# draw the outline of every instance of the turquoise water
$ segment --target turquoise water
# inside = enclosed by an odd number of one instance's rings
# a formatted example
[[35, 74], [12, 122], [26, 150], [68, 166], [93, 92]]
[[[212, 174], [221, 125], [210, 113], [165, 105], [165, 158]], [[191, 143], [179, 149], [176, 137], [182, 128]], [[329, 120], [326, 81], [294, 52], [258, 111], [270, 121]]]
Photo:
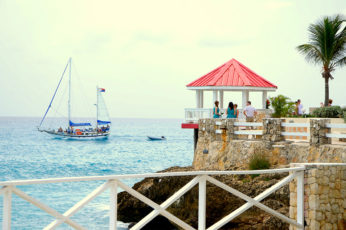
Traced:
[[[12, 180], [81, 176], [145, 173], [154, 172], [173, 166], [184, 166], [191, 165], [193, 157], [193, 131], [180, 129], [181, 121], [170, 119], [113, 119], [112, 135], [106, 140], [87, 141], [54, 139], [46, 134], [39, 132], [35, 129], [41, 118], [0, 118], [0, 181]], [[64, 183], [37, 185], [17, 186], [23, 191], [62, 213], [66, 211], [84, 197], [104, 182], [74, 182], [72, 183]], [[54, 218], [13, 194], [12, 209], [12, 229], [41, 229], [50, 223]], [[71, 219], [90, 229], [108, 229], [109, 192], [106, 191], [74, 215]], [[145, 138], [148, 136], [166, 136], [168, 141], [149, 141]], [[126, 184], [132, 186], [137, 180], [126, 180]], [[57, 229], [70, 229], [67, 224], [63, 224]], [[0, 215], [2, 220], [2, 197], [0, 197]]]

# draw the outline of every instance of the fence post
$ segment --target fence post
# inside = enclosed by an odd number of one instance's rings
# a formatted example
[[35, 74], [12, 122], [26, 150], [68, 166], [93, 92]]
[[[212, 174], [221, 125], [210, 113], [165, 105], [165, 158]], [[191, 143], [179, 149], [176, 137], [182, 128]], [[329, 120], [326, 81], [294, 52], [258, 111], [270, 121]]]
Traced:
[[112, 230], [116, 230], [117, 228], [117, 196], [118, 184], [116, 180], [111, 180], [110, 182], [109, 180], [110, 186], [110, 209], [109, 216], [110, 214], [109, 221], [109, 229]]
[[10, 230], [11, 228], [11, 221], [12, 197], [12, 192], [10, 187], [7, 187], [3, 194], [3, 218], [2, 229], [5, 230]]
[[317, 119], [310, 119], [310, 145], [314, 145], [317, 146], [325, 144], [331, 144], [331, 138], [329, 138], [325, 135], [330, 132], [330, 128], [327, 128], [326, 125], [332, 120], [325, 118], [319, 118]]
[[283, 129], [280, 124], [286, 120], [279, 118], [264, 118], [263, 121], [263, 132], [262, 139], [266, 141], [275, 142], [284, 141], [284, 137], [280, 134], [283, 130]]
[[226, 131], [227, 129], [226, 133], [228, 137], [229, 140], [232, 140], [237, 139], [237, 135], [235, 135], [235, 128], [234, 124], [236, 120], [237, 119], [233, 118], [231, 119], [227, 119], [226, 122]]
[[205, 175], [201, 177], [199, 181], [199, 194], [198, 211], [198, 230], [205, 230], [206, 228], [206, 177]]
[[[303, 225], [304, 227], [304, 171], [303, 171], [296, 173], [298, 174], [297, 177], [297, 221], [298, 223]], [[304, 229], [304, 228], [305, 227], [301, 228]]]

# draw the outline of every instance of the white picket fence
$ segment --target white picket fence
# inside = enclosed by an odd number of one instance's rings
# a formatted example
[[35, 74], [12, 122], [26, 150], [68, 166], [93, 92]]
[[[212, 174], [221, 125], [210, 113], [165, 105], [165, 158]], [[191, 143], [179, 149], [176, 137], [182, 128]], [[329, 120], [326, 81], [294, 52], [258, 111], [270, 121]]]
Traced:
[[[286, 168], [265, 170], [242, 171], [199, 171], [181, 172], [159, 173], [144, 174], [122, 175], [78, 177], [42, 179], [0, 182], [0, 193], [3, 197], [2, 230], [11, 230], [12, 194], [13, 194], [34, 205], [56, 219], [43, 229], [54, 229], [64, 223], [76, 229], [87, 229], [70, 218], [87, 204], [106, 190], [110, 189], [110, 194], [109, 229], [113, 230], [117, 228], [117, 199], [118, 187], [122, 189], [154, 209], [153, 211], [146, 216], [130, 229], [135, 230], [140, 229], [157, 216], [161, 215], [165, 217], [182, 228], [190, 230], [196, 229], [167, 211], [166, 209], [197, 184], [199, 188], [198, 203], [198, 230], [215, 230], [220, 228], [250, 208], [255, 206], [284, 221], [303, 230], [304, 212], [304, 171], [305, 167]], [[83, 181], [107, 181], [98, 187], [84, 198], [78, 202], [66, 212], [62, 214], [45, 204], [20, 190], [15, 186], [24, 185], [32, 185], [52, 183], [75, 182], [80, 182]], [[134, 178], [174, 177], [175, 176], [195, 176], [192, 180], [161, 204], [156, 203], [125, 184], [120, 180]], [[206, 183], [207, 181], [246, 201], [246, 203], [211, 226], [206, 229]], [[290, 172], [290, 174], [277, 183], [254, 198], [250, 197], [212, 177], [216, 175], [235, 175], [281, 173]], [[276, 211], [261, 203], [261, 201], [294, 179], [297, 178], [297, 213], [296, 220], [290, 218]]]

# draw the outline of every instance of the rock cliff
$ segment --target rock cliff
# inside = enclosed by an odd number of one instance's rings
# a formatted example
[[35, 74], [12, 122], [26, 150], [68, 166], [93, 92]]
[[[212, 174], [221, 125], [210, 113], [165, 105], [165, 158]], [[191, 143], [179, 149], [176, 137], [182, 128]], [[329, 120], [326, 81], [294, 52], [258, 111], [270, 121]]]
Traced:
[[[135, 184], [133, 188], [150, 199], [159, 204], [163, 202], [192, 179], [193, 177], [188, 176], [184, 177], [148, 178]], [[207, 226], [210, 226], [242, 205], [246, 202], [232, 195], [218, 187], [207, 182]], [[216, 176], [215, 178], [249, 196], [254, 197], [273, 185], [288, 174], [275, 174], [271, 175], [263, 175], [253, 178], [249, 176]], [[232, 221], [220, 229], [288, 229], [288, 225], [257, 208], [251, 208], [240, 216]], [[168, 211], [197, 229], [198, 215], [198, 185], [197, 185], [168, 208]], [[152, 209], [132, 196], [125, 192], [118, 193], [118, 220], [125, 222], [137, 222], [151, 211]], [[288, 186], [285, 186], [264, 200], [262, 203], [278, 211], [287, 216], [289, 204], [289, 193]], [[145, 229], [168, 229], [179, 229], [162, 216], [153, 220]], [[194, 170], [190, 167], [173, 167], [161, 172], [186, 171]]]

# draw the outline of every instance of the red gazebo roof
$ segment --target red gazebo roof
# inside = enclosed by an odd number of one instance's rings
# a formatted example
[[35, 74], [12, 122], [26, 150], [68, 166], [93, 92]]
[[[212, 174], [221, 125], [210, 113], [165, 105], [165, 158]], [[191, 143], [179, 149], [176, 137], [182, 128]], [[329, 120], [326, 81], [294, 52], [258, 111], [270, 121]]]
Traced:
[[218, 87], [218, 86], [241, 87], [251, 87], [272, 88], [276, 88], [278, 87], [257, 74], [241, 63], [234, 59], [232, 59], [229, 61], [205, 75], [201, 77], [187, 85], [187, 87], [197, 87], [214, 86]]

